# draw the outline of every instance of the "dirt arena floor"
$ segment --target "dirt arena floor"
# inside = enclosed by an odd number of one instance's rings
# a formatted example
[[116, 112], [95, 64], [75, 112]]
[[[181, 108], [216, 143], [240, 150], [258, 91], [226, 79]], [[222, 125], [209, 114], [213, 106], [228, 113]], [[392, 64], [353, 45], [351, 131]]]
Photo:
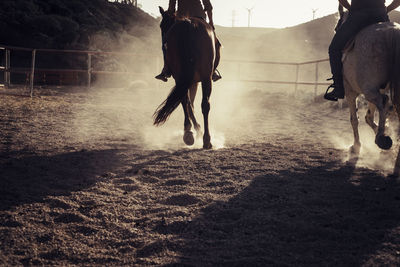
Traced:
[[[182, 143], [183, 117], [180, 107], [163, 127], [152, 127], [152, 113], [167, 95], [170, 84], [158, 88], [135, 83], [126, 88], [114, 89], [94, 88], [88, 89], [58, 88], [36, 89], [34, 98], [24, 97], [17, 89], [1, 90], [0, 99], [0, 266], [36, 265], [91, 266], [139, 266], [143, 265], [194, 266], [400, 266], [400, 181], [390, 176], [398, 147], [396, 137], [394, 150], [384, 153], [375, 146], [373, 133], [362, 121], [360, 126], [363, 146], [359, 161], [348, 159], [348, 148], [353, 141], [347, 108], [340, 109], [334, 104], [313, 100], [312, 94], [302, 93], [292, 96], [293, 90], [271, 90], [255, 85], [228, 84], [221, 81], [215, 85], [211, 103], [211, 133], [214, 150], [202, 150], [201, 137], [191, 149]], [[197, 118], [202, 121], [197, 101]], [[365, 117], [361, 108], [360, 118]]]

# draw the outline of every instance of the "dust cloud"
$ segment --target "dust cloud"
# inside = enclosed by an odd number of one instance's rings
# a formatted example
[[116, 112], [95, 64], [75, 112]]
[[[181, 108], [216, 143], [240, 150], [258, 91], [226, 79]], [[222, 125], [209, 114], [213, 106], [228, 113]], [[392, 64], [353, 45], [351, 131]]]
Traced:
[[[246, 29], [237, 29], [236, 33], [231, 29], [217, 28], [217, 33], [224, 47], [222, 51], [222, 60], [219, 69], [224, 79], [213, 84], [213, 90], [211, 96], [210, 126], [211, 140], [214, 149], [231, 147], [246, 143], [273, 142], [279, 138], [288, 138], [286, 142], [305, 143], [332, 142], [332, 148], [348, 151], [353, 141], [347, 108], [339, 109], [323, 101], [318, 102], [326, 88], [322, 86], [317, 87], [306, 85], [269, 84], [261, 82], [266, 80], [281, 81], [294, 81], [296, 76], [296, 67], [289, 65], [274, 65], [246, 62], [239, 62], [234, 60], [298, 62], [322, 58], [326, 54], [327, 36], [322, 43], [317, 34], [306, 27], [292, 35], [295, 30], [291, 28], [280, 30], [256, 30], [242, 39], [237, 37]], [[166, 123], [158, 128], [153, 125], [153, 114], [156, 109], [165, 99], [174, 85], [173, 78], [167, 84], [153, 78], [161, 69], [161, 48], [155, 47], [151, 55], [145, 52], [129, 57], [125, 56], [119, 64], [136, 74], [96, 79], [95, 87], [88, 91], [85, 102], [77, 111], [73, 126], [76, 128], [76, 137], [81, 142], [90, 141], [98, 144], [106, 142], [115, 146], [136, 146], [146, 150], [163, 150], [202, 149], [202, 132], [195, 134], [196, 140], [194, 146], [188, 147], [183, 142], [183, 112], [181, 106], [176, 109]], [[387, 152], [382, 152], [375, 144], [373, 131], [361, 121], [360, 128], [362, 147], [357, 166], [381, 170], [386, 173], [392, 172], [397, 147]], [[315, 82], [315, 65], [306, 65], [299, 68], [299, 81], [308, 82]], [[199, 84], [195, 105], [195, 115], [203, 130], [203, 118], [200, 106], [202, 94]], [[318, 82], [323, 81], [330, 76], [328, 61], [319, 64]], [[158, 32], [150, 35], [153, 43], [161, 42]], [[362, 119], [366, 111], [360, 110], [359, 113]], [[342, 161], [350, 160], [347, 155]], [[278, 53], [277, 46], [283, 49]], [[267, 43], [273, 35], [273, 40]]]
[[[109, 76], [96, 77], [95, 85], [88, 93], [86, 107], [78, 112], [74, 123], [78, 133], [77, 138], [91, 140], [117, 139], [121, 142], [132, 142], [146, 149], [178, 149], [187, 147], [182, 142], [183, 130], [183, 109], [179, 106], [166, 123], [160, 127], [153, 126], [152, 115], [155, 110], [167, 96], [174, 83], [172, 79], [167, 83], [155, 80], [154, 76], [161, 70], [162, 59], [161, 47], [153, 45], [152, 50], [144, 49], [145, 43], [154, 44], [161, 44], [160, 33], [154, 31], [144, 36], [142, 40], [133, 40], [129, 48], [123, 49], [118, 43], [113, 50], [132, 51], [132, 47], [137, 47], [140, 52], [131, 56], [103, 57], [93, 60], [95, 69], [102, 69], [106, 68], [119, 71], [129, 71], [133, 75]], [[275, 127], [271, 124], [279, 125], [280, 116], [271, 114], [268, 109], [277, 109], [271, 101], [263, 101], [264, 95], [269, 93], [285, 96], [294, 93], [294, 86], [270, 85], [263, 83], [247, 83], [241, 81], [250, 80], [256, 81], [271, 80], [293, 81], [296, 73], [295, 66], [285, 66], [231, 62], [230, 59], [243, 60], [262, 59], [273, 60], [270, 45], [261, 50], [256, 48], [253, 44], [260, 45], [254, 40], [276, 30], [270, 30], [258, 29], [246, 34], [247, 38], [238, 38], [249, 29], [238, 29], [218, 28], [217, 33], [224, 47], [222, 51], [222, 61], [219, 67], [223, 79], [213, 84], [213, 91], [211, 95], [210, 130], [214, 149], [255, 140], [261, 135], [272, 128], [279, 130], [279, 126]], [[199, 86], [195, 104], [195, 116], [203, 128], [203, 120], [200, 106], [202, 94]], [[104, 38], [97, 37], [92, 39], [92, 47], [100, 47], [105, 44]], [[202, 133], [197, 133], [194, 148], [202, 148]], [[278, 108], [287, 117], [291, 114], [284, 105]], [[108, 48], [112, 45], [107, 43]]]
[[[145, 43], [156, 44], [161, 44], [160, 34], [154, 31], [145, 36], [143, 40], [137, 40], [129, 47], [137, 47], [140, 52], [129, 55], [99, 57], [93, 60], [94, 70], [130, 71], [131, 75], [95, 76], [94, 87], [87, 91], [84, 104], [77, 110], [74, 125], [76, 129], [76, 138], [82, 142], [89, 140], [98, 142], [114, 140], [115, 145], [127, 143], [137, 145], [145, 149], [177, 149], [186, 148], [182, 140], [183, 132], [183, 112], [180, 105], [166, 123], [159, 127], [153, 126], [153, 113], [164, 100], [174, 85], [173, 78], [167, 84], [153, 78], [161, 71], [162, 63], [162, 55], [160, 45], [153, 45], [151, 52], [148, 47], [144, 49]], [[260, 103], [256, 96], [252, 95], [252, 90], [258, 90], [259, 86], [246, 85], [238, 81], [238, 75], [229, 69], [235, 68], [237, 64], [223, 61], [219, 69], [224, 79], [213, 84], [213, 91], [211, 96], [210, 129], [214, 149], [222, 148], [240, 142], [245, 142], [246, 138], [254, 139], [256, 128], [260, 129], [259, 114], [263, 113], [265, 109], [258, 109]], [[250, 64], [249, 66], [242, 66], [243, 77], [249, 74], [255, 79], [259, 77], [263, 79], [272, 74], [270, 69], [258, 69]], [[195, 103], [195, 115], [203, 130], [203, 118], [200, 106], [202, 94], [200, 84]], [[195, 134], [196, 140], [193, 148], [197, 149], [202, 147], [202, 132]], [[101, 47], [105, 42], [104, 38], [97, 37], [92, 39], [93, 47]], [[223, 59], [233, 58], [228, 48], [226, 54], [223, 50]], [[131, 48], [122, 49], [118, 44], [113, 50], [132, 51]], [[224, 43], [224, 47], [230, 47], [231, 43]], [[243, 58], [249, 58], [245, 54]], [[107, 43], [108, 48], [112, 45]]]
[[[365, 121], [364, 117], [367, 111], [367, 107], [360, 107], [358, 112], [359, 120], [359, 131], [361, 146], [360, 153], [357, 158], [356, 163], [356, 167], [379, 170], [385, 175], [389, 175], [393, 173], [395, 162], [399, 149], [398, 130], [399, 124], [397, 116], [391, 116], [386, 123], [386, 130], [385, 134], [391, 137], [393, 141], [393, 147], [389, 150], [381, 150], [375, 143], [375, 133]], [[349, 151], [354, 142], [352, 129], [349, 119], [348, 121], [348, 126], [345, 133], [341, 133], [337, 130], [332, 130], [329, 132], [331, 141], [336, 148], [346, 151]], [[353, 161], [355, 156], [349, 153], [342, 160], [345, 162]], [[349, 114], [348, 109], [346, 108], [340, 113]], [[376, 111], [375, 118], [375, 122], [378, 123], [378, 115]]]
[[[149, 80], [137, 82], [133, 81], [130, 86], [123, 88], [111, 88], [93, 87], [84, 97], [84, 103], [77, 108], [73, 125], [76, 134], [75, 138], [81, 142], [93, 142], [98, 143], [105, 142], [117, 145], [126, 144], [135, 145], [147, 150], [162, 149], [173, 150], [187, 148], [197, 149], [202, 148], [203, 120], [201, 109], [201, 100], [202, 94], [200, 85], [195, 103], [195, 115], [201, 126], [201, 132], [197, 133], [192, 129], [196, 138], [194, 146], [188, 148], [183, 142], [183, 126], [184, 118], [181, 106], [176, 109], [166, 123], [159, 127], [153, 126], [153, 114], [157, 107], [164, 101], [173, 85], [173, 80], [163, 85]], [[257, 104], [247, 96], [248, 93], [233, 83], [224, 84], [222, 83], [214, 85], [211, 97], [210, 126], [213, 148], [218, 149], [237, 142], [246, 142], [246, 136], [253, 134], [254, 120], [257, 120]], [[228, 135], [230, 141], [226, 140]]]

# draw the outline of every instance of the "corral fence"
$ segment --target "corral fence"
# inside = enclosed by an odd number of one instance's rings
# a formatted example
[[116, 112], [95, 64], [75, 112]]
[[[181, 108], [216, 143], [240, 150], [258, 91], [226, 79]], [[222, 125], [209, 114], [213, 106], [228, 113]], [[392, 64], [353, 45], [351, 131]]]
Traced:
[[[42, 83], [50, 82], [60, 85], [75, 85], [91, 87], [93, 82], [94, 75], [106, 75], [133, 76], [140, 77], [154, 74], [154, 69], [161, 69], [161, 62], [159, 57], [154, 55], [134, 53], [93, 51], [77, 50], [36, 49], [0, 45], [0, 56], [3, 55], [0, 66], [0, 73], [3, 72], [2, 85], [0, 80], [0, 85], [6, 88], [10, 87], [13, 83], [11, 74], [22, 74], [29, 85], [31, 97], [35, 83], [41, 82]], [[57, 61], [57, 58], [61, 58], [60, 54], [64, 58], [75, 57], [74, 68], [64, 68], [54, 67], [54, 62], [52, 67], [38, 67], [37, 65], [40, 58], [53, 58], [53, 61]], [[12, 63], [12, 57], [17, 53], [24, 53], [24, 57], [23, 67], [15, 67]], [[20, 61], [17, 65], [21, 65]], [[29, 62], [26, 61], [29, 57]], [[99, 70], [99, 65], [102, 65]]]
[[[57, 81], [60, 85], [68, 79], [70, 83], [75, 81], [75, 85], [91, 87], [94, 75], [112, 75], [139, 76], [151, 77], [158, 73], [161, 69], [162, 59], [158, 56], [135, 53], [111, 52], [72, 50], [40, 49], [34, 49], [0, 45], [0, 58], [3, 54], [3, 60], [0, 60], [0, 73], [3, 72], [3, 84], [0, 83], [3, 87], [8, 88], [12, 83], [10, 74], [15, 73], [25, 75], [26, 79], [26, 84], [29, 84], [31, 97], [36, 82]], [[314, 87], [314, 96], [316, 96], [318, 87], [324, 85], [329, 85], [329, 83], [320, 80], [321, 70], [321, 64], [326, 64], [329, 59], [322, 59], [313, 61], [299, 62], [285, 62], [263, 61], [224, 59], [220, 62], [224, 71], [224, 79], [234, 81], [270, 84], [293, 85], [295, 93], [300, 85]], [[45, 68], [37, 66], [38, 59], [39, 55], [49, 57], [62, 54], [70, 56], [74, 55], [80, 57], [80, 62], [86, 62], [78, 68], [59, 68], [51, 67]], [[17, 52], [29, 53], [30, 62], [25, 62], [25, 67], [14, 67], [11, 63], [11, 56]], [[103, 69], [96, 69], [99, 58], [104, 59], [105, 56], [109, 60], [103, 65]], [[129, 67], [121, 61], [128, 58], [132, 61]], [[115, 60], [115, 63], [126, 67], [117, 66], [108, 67], [115, 64], [110, 63], [110, 58]], [[302, 69], [308, 69], [307, 75], [302, 75]], [[93, 61], [94, 57], [98, 59], [95, 63]], [[146, 63], [143, 65], [143, 58]], [[281, 72], [281, 76], [276, 74]], [[81, 60], [83, 56], [85, 60]], [[141, 59], [142, 63], [138, 63]]]
[[255, 83], [281, 85], [292, 85], [295, 93], [296, 93], [300, 86], [305, 86], [309, 89], [314, 88], [314, 98], [318, 93], [318, 88], [321, 86], [326, 86], [331, 84], [324, 79], [329, 76], [329, 59], [323, 59], [311, 61], [299, 62], [288, 62], [266, 61], [242, 60], [229, 60], [222, 60], [225, 66], [230, 65], [229, 70], [232, 74], [231, 79], [248, 83]]

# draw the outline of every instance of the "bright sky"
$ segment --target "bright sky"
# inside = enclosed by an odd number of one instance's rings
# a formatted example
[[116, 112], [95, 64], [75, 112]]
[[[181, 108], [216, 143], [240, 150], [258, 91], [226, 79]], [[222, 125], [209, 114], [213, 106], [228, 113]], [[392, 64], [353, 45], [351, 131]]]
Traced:
[[[247, 27], [248, 23], [248, 9], [252, 8], [250, 25], [254, 27], [273, 27], [280, 28], [292, 26], [312, 20], [314, 12], [315, 19], [321, 17], [337, 12], [338, 0], [250, 0], [210, 0], [215, 10], [213, 11], [215, 24], [224, 26]], [[142, 9], [156, 17], [159, 16], [158, 6], [162, 6], [166, 9], [168, 6], [168, 0], [137, 0], [142, 7]], [[391, 3], [391, 0], [386, 0], [387, 5]]]
[[[250, 25], [254, 27], [276, 27], [281, 28], [296, 25], [313, 19], [313, 10], [316, 18], [328, 15], [337, 12], [338, 0], [274, 0], [210, 0], [214, 8], [213, 12], [215, 24], [225, 26], [232, 26], [234, 16], [234, 27], [246, 27], [248, 24], [248, 9], [252, 8]], [[142, 9], [154, 16], [159, 16], [158, 6], [162, 6], [166, 9], [168, 6], [168, 0], [137, 0], [142, 7]]]

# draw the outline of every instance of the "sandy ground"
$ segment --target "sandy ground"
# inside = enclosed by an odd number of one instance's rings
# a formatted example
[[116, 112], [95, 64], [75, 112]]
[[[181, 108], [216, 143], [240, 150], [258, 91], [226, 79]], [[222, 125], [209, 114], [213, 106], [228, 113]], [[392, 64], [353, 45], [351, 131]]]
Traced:
[[[124, 89], [38, 89], [33, 99], [3, 90], [0, 99], [0, 266], [36, 265], [120, 266], [129, 265], [266, 266], [400, 266], [400, 186], [397, 180], [389, 176], [398, 148], [383, 154], [373, 143], [373, 132], [361, 123], [363, 149], [358, 162], [348, 159], [348, 148], [352, 141], [348, 109], [338, 109], [334, 104], [312, 101], [312, 95], [303, 93], [293, 97], [290, 92], [274, 91], [259, 86], [220, 83], [215, 85], [212, 97], [211, 121], [213, 150], [202, 150], [201, 138], [192, 149], [184, 146], [181, 139], [183, 124], [181, 110], [175, 112], [168, 122], [158, 129], [152, 126], [152, 113], [168, 92], [167, 87], [151, 88], [138, 83]], [[197, 111], [197, 116], [201, 122], [201, 112]]]

